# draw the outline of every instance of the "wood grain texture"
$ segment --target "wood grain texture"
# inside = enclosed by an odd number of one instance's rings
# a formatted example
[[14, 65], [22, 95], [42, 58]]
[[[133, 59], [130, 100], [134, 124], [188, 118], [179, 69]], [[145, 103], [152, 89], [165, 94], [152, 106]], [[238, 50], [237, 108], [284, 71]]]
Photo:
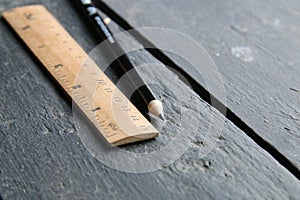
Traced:
[[[174, 29], [191, 37], [204, 46], [216, 63], [223, 76], [223, 82], [218, 82], [226, 86], [227, 101], [223, 103], [229, 108], [257, 133], [290, 160], [300, 170], [300, 120], [300, 109], [299, 80], [300, 73], [298, 52], [300, 47], [299, 40], [299, 14], [300, 2], [293, 0], [273, 2], [274, 1], [223, 1], [219, 0], [213, 1], [193, 1], [177, 3], [170, 1], [121, 1], [107, 0], [105, 2], [131, 24], [135, 27], [162, 27]], [[173, 60], [187, 71], [191, 70], [186, 64], [170, 55]], [[202, 77], [193, 75], [195, 79], [202, 81], [202, 86], [207, 87]], [[147, 35], [148, 39], [157, 35]], [[214, 91], [209, 91], [216, 96]]]
[[[89, 154], [82, 144], [78, 136], [78, 132], [72, 114], [71, 103], [51, 79], [49, 75], [43, 71], [35, 60], [6, 23], [1, 20], [0, 27], [0, 76], [1, 92], [0, 118], [0, 194], [3, 199], [138, 199], [232, 199], [251, 198], [296, 199], [300, 194], [300, 182], [241, 131], [214, 109], [200, 99], [188, 88], [181, 83], [175, 75], [162, 66], [159, 70], [144, 71], [144, 77], [156, 80], [160, 87], [155, 87], [155, 92], [162, 96], [167, 109], [172, 110], [168, 115], [169, 122], [162, 131], [162, 136], [153, 141], [126, 147], [130, 151], [143, 151], [147, 148], [151, 150], [166, 144], [178, 131], [189, 135], [192, 127], [197, 128], [197, 136], [189, 138], [191, 144], [188, 150], [175, 162], [169, 166], [162, 166], [162, 169], [151, 173], [139, 174], [121, 172], [107, 167]], [[60, 1], [42, 1], [46, 6], [58, 19], [85, 50], [89, 51], [97, 44], [69, 1]], [[209, 154], [201, 158], [198, 152], [211, 145], [203, 141], [203, 135], [207, 132], [211, 116], [214, 121], [226, 120], [221, 135], [210, 135], [211, 141], [216, 141], [215, 146]], [[143, 63], [160, 63], [144, 51], [139, 53], [134, 53], [130, 56], [137, 66]], [[18, 5], [42, 2], [32, 1], [0, 1], [1, 10]], [[177, 108], [184, 108], [190, 118], [183, 121], [177, 120], [181, 110]], [[160, 73], [166, 74], [166, 80], [159, 80]]]

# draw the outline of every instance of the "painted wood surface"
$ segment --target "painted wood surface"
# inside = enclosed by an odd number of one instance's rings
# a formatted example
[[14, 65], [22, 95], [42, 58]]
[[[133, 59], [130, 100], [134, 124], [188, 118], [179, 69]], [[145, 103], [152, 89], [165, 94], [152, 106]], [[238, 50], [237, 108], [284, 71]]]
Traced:
[[[223, 81], [215, 80], [219, 84], [224, 85], [226, 89], [226, 102], [222, 102], [229, 108], [260, 136], [292, 162], [294, 166], [300, 169], [300, 97], [299, 92], [300, 76], [299, 58], [298, 54], [300, 47], [299, 38], [300, 2], [295, 0], [277, 1], [268, 0], [264, 1], [236, 1], [232, 0], [226, 1], [219, 0], [211, 1], [190, 1], [186, 2], [160, 1], [124, 1], [106, 0], [105, 2], [125, 19], [134, 27], [161, 27], [173, 29], [187, 35], [203, 45], [216, 63], [223, 77]], [[193, 74], [187, 65], [173, 56], [169, 55], [178, 65], [188, 71], [208, 89], [202, 77]], [[146, 35], [148, 39], [155, 41], [156, 35]], [[208, 91], [217, 96], [213, 91]]]
[[[116, 170], [106, 166], [94, 158], [87, 150], [78, 136], [79, 132], [73, 117], [71, 102], [39, 64], [5, 22], [1, 18], [0, 27], [0, 71], [1, 95], [0, 114], [0, 199], [138, 199], [142, 198], [149, 199], [232, 199], [251, 198], [296, 199], [300, 194], [300, 188], [299, 181], [288, 171], [244, 133], [227, 120], [217, 111], [198, 97], [195, 93], [186, 86], [171, 72], [162, 66], [155, 70], [143, 70], [144, 77], [156, 81], [159, 87], [154, 87], [156, 95], [161, 96], [167, 109], [172, 111], [167, 113], [168, 122], [161, 131], [162, 136], [152, 141], [131, 146], [123, 147], [128, 151], [137, 152], [152, 151], [162, 147], [179, 133], [187, 134], [190, 145], [183, 155], [171, 165], [167, 166], [162, 164], [160, 170], [147, 173], [128, 173]], [[35, 3], [43, 3], [82, 46], [87, 51], [91, 51], [97, 43], [90, 31], [80, 18], [70, 1], [41, 1], [28, 0], [24, 1], [0, 1], [0, 11], [19, 5]], [[136, 66], [147, 62], [161, 64], [145, 51], [133, 52], [130, 56]], [[224, 124], [221, 134], [213, 128], [214, 133], [208, 136], [208, 140], [203, 139], [211, 122], [223, 122]], [[215, 145], [207, 155], [201, 156], [201, 152], [213, 144]], [[182, 110], [186, 113], [186, 118], [180, 119]], [[128, 43], [136, 42], [128, 36]], [[161, 73], [166, 75], [164, 80], [160, 79]], [[191, 130], [196, 130], [194, 138]]]

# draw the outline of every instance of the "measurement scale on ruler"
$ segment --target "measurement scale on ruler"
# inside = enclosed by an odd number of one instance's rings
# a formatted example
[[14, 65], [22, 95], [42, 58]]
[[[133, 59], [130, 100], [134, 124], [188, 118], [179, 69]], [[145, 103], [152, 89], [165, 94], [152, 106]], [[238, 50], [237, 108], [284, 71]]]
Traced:
[[50, 13], [46, 8], [41, 5], [32, 5], [11, 9], [2, 13], [5, 19], [11, 26], [50, 73], [78, 106], [96, 128], [111, 145], [119, 145], [153, 138], [157, 136], [158, 132], [148, 121], [121, 92], [89, 57], [79, 45]]

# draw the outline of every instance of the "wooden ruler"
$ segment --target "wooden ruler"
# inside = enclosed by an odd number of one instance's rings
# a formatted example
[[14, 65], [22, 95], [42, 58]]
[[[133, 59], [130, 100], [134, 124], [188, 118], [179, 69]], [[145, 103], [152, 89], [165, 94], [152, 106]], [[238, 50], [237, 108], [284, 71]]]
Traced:
[[158, 136], [158, 132], [147, 120], [130, 102], [89, 57], [79, 45], [67, 32], [43, 5], [32, 5], [11, 9], [4, 12], [3, 16], [6, 20], [50, 73], [57, 81], [83, 112], [96, 128], [110, 144], [119, 145], [149, 139]]

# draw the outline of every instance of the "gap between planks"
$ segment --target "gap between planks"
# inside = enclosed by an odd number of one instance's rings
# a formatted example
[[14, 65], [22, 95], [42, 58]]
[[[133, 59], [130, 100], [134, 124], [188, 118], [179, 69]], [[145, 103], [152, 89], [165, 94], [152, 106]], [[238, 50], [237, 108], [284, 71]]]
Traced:
[[[196, 94], [197, 94], [205, 101], [217, 110], [242, 131], [258, 145], [262, 148], [267, 152], [284, 167], [300, 181], [300, 170], [286, 157], [272, 145], [258, 134], [230, 109], [216, 98], [208, 91], [197, 81], [193, 78], [165, 54], [160, 50], [150, 41], [142, 35], [137, 31], [124, 19], [116, 12], [112, 9], [105, 3], [102, 1], [96, 1], [95, 3], [99, 8], [101, 10], [117, 24], [126, 31], [130, 30], [129, 33], [139, 42], [144, 46], [150, 47], [152, 48], [145, 48], [149, 53], [165, 65], [170, 67], [180, 72], [189, 83]], [[210, 103], [214, 101], [214, 104]]]

